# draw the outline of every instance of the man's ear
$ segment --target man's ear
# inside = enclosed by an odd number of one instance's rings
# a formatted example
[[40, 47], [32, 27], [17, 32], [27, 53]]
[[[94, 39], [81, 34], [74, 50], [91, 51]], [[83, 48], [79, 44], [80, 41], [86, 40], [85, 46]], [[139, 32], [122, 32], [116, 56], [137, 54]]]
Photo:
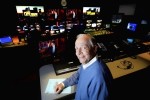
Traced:
[[98, 45], [94, 45], [94, 52], [97, 53], [98, 49]]

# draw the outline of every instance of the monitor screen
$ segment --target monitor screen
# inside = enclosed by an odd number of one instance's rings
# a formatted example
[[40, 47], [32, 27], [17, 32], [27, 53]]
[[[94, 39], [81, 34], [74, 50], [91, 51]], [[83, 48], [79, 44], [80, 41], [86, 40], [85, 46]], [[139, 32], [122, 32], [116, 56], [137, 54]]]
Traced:
[[39, 15], [44, 13], [44, 6], [16, 6], [16, 10], [18, 15], [26, 17], [38, 17]]
[[60, 33], [64, 33], [65, 31], [65, 26], [63, 25], [59, 25], [59, 29]]
[[111, 25], [107, 23], [106, 25], [105, 23], [105, 28], [108, 29], [112, 28], [111, 27]]
[[127, 25], [127, 30], [134, 31], [132, 32], [136, 31], [137, 27], [137, 23], [135, 23], [129, 22]]
[[83, 7], [83, 18], [84, 18], [96, 17], [94, 18], [99, 17], [100, 13], [100, 7]]
[[51, 25], [50, 28], [50, 34], [52, 35], [61, 34], [59, 33], [63, 33], [67, 30], [65, 30], [65, 26], [64, 22], [57, 22], [55, 25]]
[[144, 19], [142, 19], [141, 22], [142, 25], [147, 25], [148, 23], [148, 21]]
[[39, 51], [39, 54], [41, 59], [47, 58], [51, 58], [53, 61], [55, 59], [60, 60], [62, 56], [61, 55], [65, 52], [66, 46], [66, 41], [65, 37], [57, 37], [59, 38], [45, 40], [39, 41], [39, 47], [38, 45], [39, 49], [38, 47]]
[[56, 20], [63, 20], [65, 17], [65, 10], [63, 9], [48, 9], [46, 12], [47, 20], [51, 20], [49, 21]]
[[92, 23], [91, 26], [92, 27], [94, 28], [98, 25], [96, 23]]
[[82, 10], [78, 9], [66, 9], [66, 19], [69, 20], [78, 20], [82, 18], [81, 16], [82, 14]]
[[123, 16], [119, 14], [115, 14], [113, 15], [112, 16], [112, 23], [114, 24], [118, 24], [122, 22], [122, 18]]
[[102, 20], [100, 19], [95, 20], [93, 19], [86, 19], [85, 22], [85, 28], [89, 29], [92, 28], [100, 28], [102, 23]]
[[134, 43], [134, 39], [132, 38], [127, 38], [127, 42], [130, 44]]
[[9, 36], [3, 36], [5, 37], [0, 37], [0, 44], [3, 45], [10, 43], [13, 43], [12, 38]]
[[137, 30], [136, 30], [138, 34], [140, 34], [147, 35], [149, 32], [149, 24], [147, 19], [143, 19], [139, 22], [141, 23], [138, 23], [138, 25]]
[[73, 28], [73, 22], [71, 21], [66, 21], [66, 29], [69, 30]]

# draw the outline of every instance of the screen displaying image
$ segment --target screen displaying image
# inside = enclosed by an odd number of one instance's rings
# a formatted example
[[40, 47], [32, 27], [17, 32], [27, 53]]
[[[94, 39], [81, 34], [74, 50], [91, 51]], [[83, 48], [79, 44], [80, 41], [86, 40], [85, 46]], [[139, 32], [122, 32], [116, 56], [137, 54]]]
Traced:
[[65, 17], [65, 13], [64, 9], [48, 9], [46, 12], [47, 20], [63, 20]]
[[91, 26], [91, 27], [95, 28], [97, 26], [96, 23], [92, 23]]
[[83, 7], [83, 14], [88, 15], [97, 15], [95, 14], [100, 13], [100, 7]]
[[12, 42], [12, 38], [9, 36], [4, 36], [6, 37], [1, 37], [0, 39], [0, 43], [3, 44]]
[[61, 57], [61, 56], [65, 51], [66, 47], [66, 43], [64, 42], [66, 42], [64, 37], [58, 37], [60, 38], [46, 40], [44, 41], [39, 41], [39, 50], [40, 58], [42, 59], [48, 57], [55, 58], [59, 57], [57, 58]]
[[63, 25], [59, 25], [59, 29], [60, 33], [64, 33], [65, 31], [65, 26]]
[[71, 20], [76, 18], [77, 13], [77, 9], [69, 9], [67, 10], [66, 11], [66, 19]]
[[13, 45], [13, 41], [11, 37], [9, 36], [3, 36], [5, 37], [0, 37], [0, 46], [6, 46]]
[[112, 23], [114, 24], [118, 24], [122, 22], [122, 18], [123, 16], [119, 14], [116, 14], [112, 16]]
[[141, 21], [142, 26], [143, 25], [147, 25], [148, 23], [148, 21], [143, 19]]
[[25, 17], [27, 16], [30, 17], [37, 17], [42, 14], [44, 13], [44, 6], [16, 6], [16, 8], [17, 14], [21, 16], [21, 15]]
[[105, 28], [108, 29], [112, 26], [109, 24], [105, 24]]
[[134, 39], [132, 38], [127, 38], [127, 42], [130, 43], [134, 43]]
[[62, 22], [57, 22], [51, 25], [50, 24], [49, 30], [50, 28], [50, 34], [52, 35], [56, 35], [62, 33], [66, 32], [65, 31], [65, 22], [64, 21]]
[[137, 25], [136, 23], [130, 23], [130, 21], [127, 25], [127, 30], [134, 31], [136, 31]]
[[73, 22], [71, 21], [66, 21], [66, 29], [70, 30], [71, 29], [73, 28]]
[[84, 18], [95, 17], [93, 16], [98, 17], [100, 14], [100, 7], [83, 7], [83, 18]]
[[73, 19], [78, 20], [82, 18], [82, 16], [81, 18], [82, 12], [82, 10], [78, 9], [66, 9], [66, 19], [69, 20], [75, 20]]

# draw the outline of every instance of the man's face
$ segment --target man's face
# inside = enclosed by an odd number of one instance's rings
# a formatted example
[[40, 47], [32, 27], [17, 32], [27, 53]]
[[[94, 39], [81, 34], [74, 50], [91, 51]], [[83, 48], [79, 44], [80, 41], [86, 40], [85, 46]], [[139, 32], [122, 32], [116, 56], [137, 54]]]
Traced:
[[89, 62], [93, 57], [94, 50], [93, 52], [92, 49], [94, 49], [90, 46], [88, 40], [87, 42], [87, 38], [81, 37], [77, 39], [75, 43], [75, 45], [76, 55], [80, 62], [80, 63], [85, 64]]

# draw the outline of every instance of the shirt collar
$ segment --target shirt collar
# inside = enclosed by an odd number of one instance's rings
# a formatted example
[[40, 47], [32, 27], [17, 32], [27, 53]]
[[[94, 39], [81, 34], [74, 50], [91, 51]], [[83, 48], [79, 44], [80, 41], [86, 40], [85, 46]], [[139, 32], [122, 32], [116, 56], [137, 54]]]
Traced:
[[87, 64], [82, 65], [83, 67], [83, 69], [85, 69], [95, 62], [98, 58], [96, 55], [94, 58], [90, 60]]

